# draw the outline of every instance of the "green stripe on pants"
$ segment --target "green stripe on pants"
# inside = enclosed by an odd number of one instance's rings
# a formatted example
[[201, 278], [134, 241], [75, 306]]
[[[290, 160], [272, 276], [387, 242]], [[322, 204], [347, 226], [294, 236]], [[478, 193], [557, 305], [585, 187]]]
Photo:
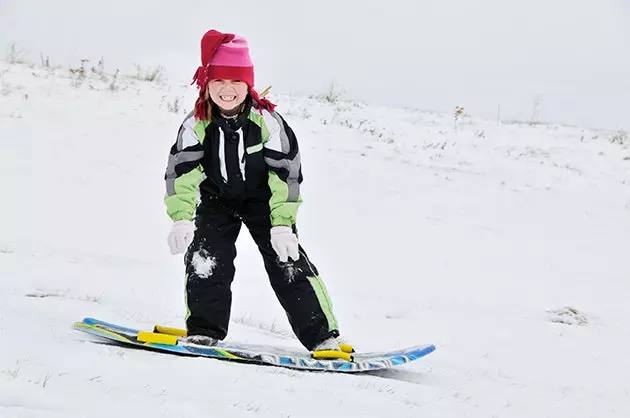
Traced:
[[331, 301], [326, 288], [322, 280], [317, 276], [309, 276], [308, 279], [315, 292], [320, 305], [326, 317], [328, 322], [329, 330], [338, 330], [338, 324], [336, 319], [333, 313]]
[[191, 314], [190, 309], [188, 303], [188, 288], [187, 290], [188, 275], [185, 275], [185, 279], [184, 296], [184, 301], [186, 309], [185, 321], [186, 320], [190, 317]]

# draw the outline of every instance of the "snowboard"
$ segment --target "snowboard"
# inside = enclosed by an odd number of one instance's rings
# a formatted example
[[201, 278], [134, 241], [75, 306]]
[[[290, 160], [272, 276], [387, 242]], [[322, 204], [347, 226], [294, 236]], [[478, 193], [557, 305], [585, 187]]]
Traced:
[[[92, 318], [85, 318], [80, 322], [74, 322], [73, 328], [97, 337], [101, 340], [114, 344], [188, 356], [195, 356], [262, 365], [276, 366], [294, 369], [317, 371], [355, 373], [386, 369], [412, 362], [429, 354], [435, 350], [435, 345], [420, 345], [391, 351], [370, 353], [350, 352], [351, 348], [343, 348], [345, 352], [328, 351], [316, 352], [301, 351], [298, 349], [267, 345], [260, 345], [220, 341], [214, 346], [206, 346], [187, 343], [181, 339], [187, 331], [157, 325], [149, 332], [110, 323]], [[339, 356], [344, 358], [334, 358]]]

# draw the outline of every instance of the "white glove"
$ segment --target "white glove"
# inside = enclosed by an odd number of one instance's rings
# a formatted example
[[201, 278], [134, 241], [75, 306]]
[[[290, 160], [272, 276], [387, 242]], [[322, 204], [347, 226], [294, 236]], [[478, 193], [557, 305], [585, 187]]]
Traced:
[[298, 239], [289, 226], [275, 226], [271, 228], [271, 244], [273, 248], [278, 255], [281, 262], [288, 262], [288, 258], [290, 257], [295, 261], [299, 260]]
[[168, 236], [168, 244], [172, 255], [183, 253], [185, 252], [192, 241], [194, 236], [194, 232], [196, 228], [194, 223], [188, 220], [180, 220], [174, 222], [171, 230]]

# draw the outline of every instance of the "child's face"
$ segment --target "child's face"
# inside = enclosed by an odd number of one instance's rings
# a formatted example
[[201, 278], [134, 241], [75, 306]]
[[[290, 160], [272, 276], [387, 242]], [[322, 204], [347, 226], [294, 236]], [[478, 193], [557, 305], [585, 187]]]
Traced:
[[208, 92], [213, 102], [222, 110], [228, 112], [234, 110], [242, 104], [246, 98], [248, 91], [248, 87], [246, 83], [238, 80], [229, 80], [213, 79], [208, 84]]

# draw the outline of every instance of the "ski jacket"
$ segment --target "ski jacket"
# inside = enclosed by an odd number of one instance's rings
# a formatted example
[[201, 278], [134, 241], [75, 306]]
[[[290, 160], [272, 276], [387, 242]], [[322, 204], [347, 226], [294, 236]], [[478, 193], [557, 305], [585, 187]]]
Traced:
[[214, 112], [210, 120], [197, 120], [192, 112], [184, 120], [179, 129], [176, 141], [170, 151], [165, 177], [166, 187], [165, 201], [167, 213], [172, 220], [193, 220], [198, 204], [207, 198], [218, 199], [231, 208], [263, 202], [268, 206], [272, 225], [293, 225], [296, 221], [297, 210], [301, 203], [300, 184], [302, 180], [300, 155], [296, 138], [292, 130], [279, 113], [253, 108], [248, 97], [245, 108], [235, 119], [226, 119]]

